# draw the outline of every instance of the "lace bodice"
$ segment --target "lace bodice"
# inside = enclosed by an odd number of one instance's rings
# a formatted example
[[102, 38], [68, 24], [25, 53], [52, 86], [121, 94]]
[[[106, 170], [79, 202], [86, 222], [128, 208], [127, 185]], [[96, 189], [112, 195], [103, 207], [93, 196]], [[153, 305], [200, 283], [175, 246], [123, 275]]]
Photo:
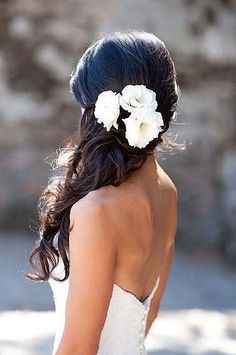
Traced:
[[[152, 298], [158, 286], [159, 278], [158, 278], [150, 295], [142, 302], [133, 294], [130, 292], [125, 290], [115, 283], [113, 285], [113, 290], [104, 326], [101, 334], [99, 348], [97, 355], [143, 355], [147, 354], [145, 346], [145, 335], [146, 323], [151, 301]], [[48, 281], [52, 290], [55, 307], [56, 324], [54, 344], [52, 355], [54, 355], [58, 347], [64, 327], [65, 315], [65, 309], [69, 283], [69, 278], [64, 281], [57, 281], [50, 277]], [[53, 271], [53, 275], [61, 278], [64, 274], [64, 265], [61, 258], [59, 259], [59, 263]]]

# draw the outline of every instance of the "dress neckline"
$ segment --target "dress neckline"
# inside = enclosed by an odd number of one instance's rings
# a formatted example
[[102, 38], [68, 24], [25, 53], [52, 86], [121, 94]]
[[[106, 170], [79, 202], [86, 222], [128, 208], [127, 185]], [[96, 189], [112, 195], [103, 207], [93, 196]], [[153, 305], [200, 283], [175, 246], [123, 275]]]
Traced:
[[151, 300], [158, 286], [159, 282], [159, 275], [152, 290], [150, 294], [143, 300], [141, 300], [133, 293], [132, 292], [125, 289], [116, 283], [113, 283], [113, 285], [121, 291], [125, 293], [137, 301], [142, 305], [145, 305], [146, 303], [149, 299]]
[[[144, 305], [145, 305], [148, 300], [152, 298], [158, 286], [160, 277], [159, 275], [156, 280], [155, 284], [151, 292], [144, 300], [140, 300], [135, 294], [130, 291], [125, 289], [119, 285], [117, 283], [113, 282], [113, 287], [115, 287], [119, 289], [122, 292], [128, 295], [137, 301], [139, 304]], [[69, 277], [64, 281], [69, 281]], [[59, 263], [61, 262], [61, 258], [59, 258]], [[58, 236], [58, 232], [57, 232], [55, 236]], [[51, 279], [50, 277], [49, 279]], [[54, 240], [55, 242], [55, 239]]]

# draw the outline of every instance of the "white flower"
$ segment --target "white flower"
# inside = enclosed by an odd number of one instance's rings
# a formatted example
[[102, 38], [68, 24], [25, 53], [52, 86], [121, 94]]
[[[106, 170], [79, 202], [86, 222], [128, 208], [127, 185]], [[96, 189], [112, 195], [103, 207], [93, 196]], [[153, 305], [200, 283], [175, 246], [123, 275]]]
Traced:
[[143, 148], [151, 141], [155, 138], [157, 138], [164, 124], [161, 113], [155, 111], [158, 105], [155, 92], [149, 89], [144, 85], [127, 85], [122, 91], [121, 93], [116, 93], [111, 90], [105, 91], [99, 94], [95, 106], [94, 114], [99, 123], [103, 123], [104, 127], [109, 131], [113, 125], [117, 130], [118, 128], [117, 120], [120, 114], [120, 106], [126, 111], [130, 112], [130, 116], [123, 120], [126, 126], [125, 136], [131, 146]]
[[156, 94], [155, 92], [149, 89], [144, 85], [128, 85], [122, 90], [122, 94], [120, 97], [120, 104], [124, 110], [131, 112], [136, 108], [148, 107], [150, 109], [156, 110], [157, 107]]
[[162, 129], [160, 126], [164, 125], [163, 119], [160, 113], [148, 108], [137, 108], [131, 113], [129, 117], [123, 120], [126, 126], [126, 131], [125, 135], [130, 145], [136, 147], [143, 148], [151, 141], [155, 138], [157, 138], [159, 133]]
[[99, 94], [95, 105], [95, 109], [94, 114], [97, 119], [98, 123], [103, 123], [104, 127], [106, 127], [107, 131], [111, 130], [112, 125], [116, 128], [118, 129], [117, 118], [118, 118], [120, 113], [119, 98], [120, 95], [113, 92], [113, 91], [109, 90], [108, 91], [104, 91]]

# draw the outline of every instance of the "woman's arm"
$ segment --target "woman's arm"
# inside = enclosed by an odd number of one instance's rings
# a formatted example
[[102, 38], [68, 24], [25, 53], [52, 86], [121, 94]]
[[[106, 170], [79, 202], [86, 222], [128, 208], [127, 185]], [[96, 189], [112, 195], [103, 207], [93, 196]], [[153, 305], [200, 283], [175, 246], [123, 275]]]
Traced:
[[160, 276], [159, 284], [155, 293], [152, 299], [148, 316], [147, 321], [146, 329], [145, 332], [145, 336], [147, 335], [152, 324], [158, 315], [161, 300], [165, 290], [171, 265], [173, 260], [174, 250], [174, 246], [173, 244], [170, 248], [163, 266], [161, 271]]
[[68, 295], [66, 304], [65, 323], [63, 334], [56, 355], [95, 355], [98, 350], [100, 337], [105, 321], [113, 287], [113, 281], [115, 266], [117, 246], [115, 229], [112, 223], [112, 216], [109, 208], [103, 204], [90, 198], [90, 199], [81, 200], [72, 206], [70, 214], [70, 218], [73, 228], [69, 234], [70, 252], [70, 274]]

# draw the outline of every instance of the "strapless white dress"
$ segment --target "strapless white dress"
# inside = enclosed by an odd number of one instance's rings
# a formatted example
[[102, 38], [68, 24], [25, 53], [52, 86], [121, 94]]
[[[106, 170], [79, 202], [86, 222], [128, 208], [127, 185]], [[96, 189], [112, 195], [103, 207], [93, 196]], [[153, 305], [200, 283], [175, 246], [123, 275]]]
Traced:
[[[100, 338], [99, 349], [96, 355], [147, 355], [147, 351], [145, 345], [145, 331], [147, 318], [150, 306], [151, 300], [159, 284], [159, 276], [150, 295], [142, 302], [133, 294], [130, 292], [125, 290], [115, 283], [113, 285], [113, 289], [104, 326]], [[64, 281], [57, 281], [50, 277], [48, 281], [52, 290], [55, 309], [55, 335], [52, 355], [55, 354], [61, 339], [64, 327], [66, 302], [69, 283], [69, 278]], [[59, 263], [53, 271], [53, 275], [61, 278], [64, 274], [64, 265], [60, 257]]]

